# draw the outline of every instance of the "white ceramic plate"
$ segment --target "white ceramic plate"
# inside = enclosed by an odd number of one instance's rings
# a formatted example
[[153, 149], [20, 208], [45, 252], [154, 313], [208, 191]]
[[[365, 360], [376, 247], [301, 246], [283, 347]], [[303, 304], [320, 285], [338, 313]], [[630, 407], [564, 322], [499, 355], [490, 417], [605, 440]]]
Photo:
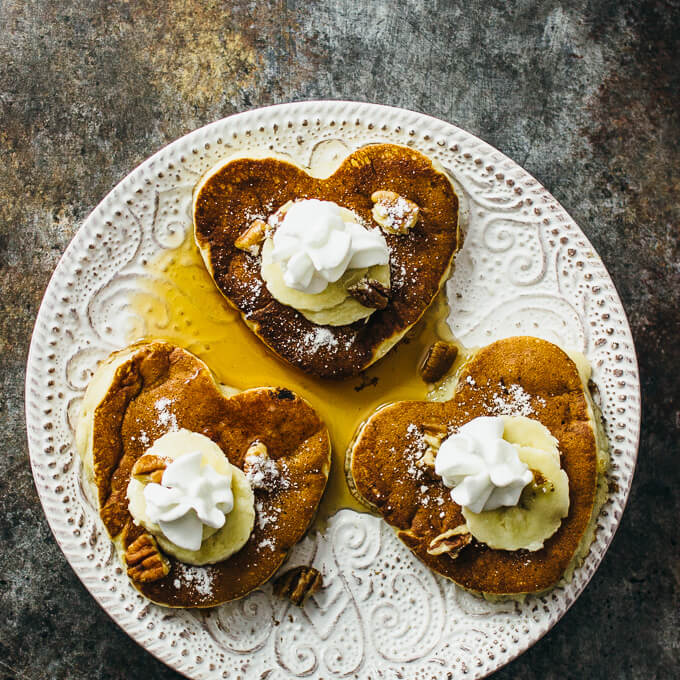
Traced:
[[[191, 678], [453, 678], [483, 678], [528, 648], [559, 620], [590, 580], [615, 532], [628, 495], [635, 464], [640, 424], [639, 379], [631, 333], [619, 298], [603, 264], [582, 232], [548, 191], [510, 159], [477, 138], [445, 122], [405, 110], [348, 102], [309, 102], [265, 108], [233, 116], [200, 129], [170, 144], [127, 176], [90, 215], [66, 251], [48, 287], [36, 323], [27, 366], [26, 411], [33, 474], [50, 526], [69, 562], [95, 599], [128, 634], [159, 659]], [[593, 367], [612, 451], [611, 494], [599, 517], [597, 535], [587, 558], [568, 585], [520, 604], [491, 604], [467, 594], [420, 564], [380, 519], [344, 510], [333, 517], [325, 534], [308, 536], [293, 552], [292, 562], [312, 563], [323, 571], [326, 587], [300, 609], [273, 597], [268, 584], [243, 600], [206, 611], [167, 610], [151, 605], [130, 586], [96, 513], [81, 491], [74, 442], [74, 416], [96, 362], [140, 335], [143, 323], [129, 307], [129, 296], [148, 259], [180, 244], [191, 228], [191, 191], [200, 174], [227, 155], [256, 148], [284, 153], [306, 166], [377, 140], [409, 145], [439, 160], [452, 174], [463, 200], [466, 239], [449, 286], [452, 331], [466, 345], [481, 345], [503, 336], [533, 334], [585, 353]]]

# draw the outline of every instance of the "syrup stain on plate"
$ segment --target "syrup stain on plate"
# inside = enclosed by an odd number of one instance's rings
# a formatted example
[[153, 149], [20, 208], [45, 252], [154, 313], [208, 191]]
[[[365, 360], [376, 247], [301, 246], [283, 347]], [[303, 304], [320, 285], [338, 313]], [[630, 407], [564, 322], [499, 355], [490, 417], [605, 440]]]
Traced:
[[332, 446], [332, 464], [328, 485], [317, 516], [316, 527], [323, 527], [327, 519], [343, 507], [365, 512], [366, 508], [352, 496], [345, 480], [344, 467], [345, 454], [359, 425], [380, 405], [400, 400], [422, 400], [428, 397], [428, 386], [419, 376], [418, 367], [427, 349], [438, 339], [453, 340], [446, 322], [448, 310], [444, 293], [440, 294], [419, 322], [397, 346], [375, 365], [356, 377], [338, 381], [318, 378], [306, 374], [279, 359], [243, 323], [238, 312], [230, 306], [212, 282], [193, 240], [190, 236], [179, 248], [161, 253], [147, 268], [147, 275], [140, 277], [131, 304], [135, 311], [143, 320], [145, 329], [141, 337], [129, 337], [130, 342], [164, 339], [191, 351], [208, 365], [220, 382], [240, 390], [263, 386], [287, 387], [309, 401], [329, 428]]

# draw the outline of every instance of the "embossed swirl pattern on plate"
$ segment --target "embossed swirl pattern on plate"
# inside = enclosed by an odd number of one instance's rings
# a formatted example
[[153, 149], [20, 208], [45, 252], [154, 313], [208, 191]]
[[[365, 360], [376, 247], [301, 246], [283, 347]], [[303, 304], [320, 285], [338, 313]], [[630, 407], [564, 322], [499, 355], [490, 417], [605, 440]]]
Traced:
[[[629, 328], [619, 299], [606, 270], [581, 231], [552, 196], [519, 166], [474, 136], [441, 121], [408, 111], [357, 103], [311, 102], [267, 108], [233, 116], [201, 129], [169, 145], [130, 174], [95, 209], [68, 248], [49, 285], [35, 327], [27, 371], [26, 408], [33, 473], [48, 520], [68, 560], [94, 597], [133, 638], [163, 661], [192, 678], [403, 677], [420, 678], [483, 677], [526, 649], [557, 621], [587, 584], [609, 545], [626, 502], [636, 459], [640, 415], [637, 365]], [[453, 331], [466, 345], [483, 344], [499, 337], [521, 333], [538, 335], [585, 352], [592, 364], [612, 450], [611, 495], [599, 518], [597, 535], [587, 559], [569, 583], [540, 598], [531, 597], [523, 604], [492, 604], [469, 595], [425, 569], [378, 519], [346, 510], [333, 517], [326, 532], [305, 538], [292, 553], [290, 564], [313, 564], [323, 572], [326, 587], [299, 609], [274, 598], [268, 585], [243, 600], [205, 612], [169, 611], [150, 605], [129, 585], [96, 514], [81, 488], [73, 438], [76, 413], [85, 387], [98, 361], [143, 332], [145, 323], [128, 302], [149, 259], [180, 244], [190, 228], [191, 190], [201, 173], [228, 154], [247, 149], [276, 150], [308, 166], [374, 140], [406, 144], [437, 158], [449, 171], [461, 194], [466, 241], [448, 286]], [[163, 305], [163, 301], [149, 298], [148, 306]]]

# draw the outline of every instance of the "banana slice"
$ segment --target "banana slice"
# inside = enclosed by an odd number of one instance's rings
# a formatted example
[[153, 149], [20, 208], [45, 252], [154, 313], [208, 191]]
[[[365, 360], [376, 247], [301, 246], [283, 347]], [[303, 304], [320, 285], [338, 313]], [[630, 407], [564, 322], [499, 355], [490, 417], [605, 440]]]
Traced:
[[253, 529], [255, 517], [254, 502], [254, 494], [243, 472], [231, 464], [218, 446], [208, 438], [200, 434], [186, 430], [168, 433], [155, 442], [146, 453], [175, 459], [191, 451], [200, 451], [202, 455], [201, 465], [210, 465], [219, 473], [225, 475], [230, 473], [232, 477], [232, 491], [234, 498], [234, 508], [226, 517], [225, 524], [219, 529], [203, 526], [202, 544], [199, 550], [195, 551], [184, 549], [169, 541], [162, 532], [158, 524], [152, 522], [147, 515], [144, 488], [147, 482], [131, 477], [127, 491], [129, 511], [136, 523], [141, 525], [154, 535], [161, 549], [182, 562], [195, 565], [211, 564], [222, 561], [241, 549], [248, 539]]
[[307, 319], [318, 325], [345, 325], [370, 316], [375, 310], [362, 305], [348, 294], [347, 288], [358, 282], [366, 276], [377, 281], [389, 289], [390, 281], [390, 272], [389, 265], [377, 265], [373, 267], [349, 270], [337, 281], [329, 284], [325, 290], [316, 294], [309, 294], [291, 288], [285, 284], [280, 263], [272, 261], [273, 240], [269, 238], [263, 243], [261, 274], [270, 293], [280, 302], [300, 311]]
[[[369, 317], [375, 310], [362, 305], [355, 299], [349, 296], [339, 304], [330, 308], [318, 311], [314, 311], [306, 309], [298, 309], [308, 320], [317, 325], [324, 325], [337, 326], [348, 325], [362, 319]], [[361, 277], [357, 277], [356, 280], [351, 280], [346, 284], [348, 287], [359, 281]], [[382, 277], [373, 276], [369, 269], [369, 277], [380, 280]], [[387, 280], [389, 283], [389, 276]]]
[[[506, 440], [518, 445], [518, 453], [521, 460], [527, 464], [534, 474], [534, 481], [524, 489], [517, 506], [475, 513], [463, 507], [462, 511], [470, 532], [476, 539], [492, 548], [511, 551], [522, 549], [533, 551], [541, 549], [545, 541], [557, 531], [569, 509], [569, 484], [567, 475], [560, 467], [560, 459], [556, 441], [545, 427], [535, 421], [524, 418], [506, 417], [504, 436]], [[521, 445], [529, 443], [534, 445]]]

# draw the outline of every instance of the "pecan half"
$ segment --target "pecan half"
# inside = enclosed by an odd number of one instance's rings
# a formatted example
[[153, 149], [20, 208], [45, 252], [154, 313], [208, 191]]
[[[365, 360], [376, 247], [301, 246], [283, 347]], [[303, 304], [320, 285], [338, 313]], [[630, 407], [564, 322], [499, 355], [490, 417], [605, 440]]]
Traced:
[[366, 307], [380, 310], [385, 309], [389, 301], [390, 290], [379, 282], [373, 279], [364, 278], [347, 289], [348, 293], [361, 304]]
[[305, 599], [320, 589], [323, 585], [321, 573], [315, 568], [306, 566], [302, 566], [289, 570], [274, 580], [273, 585], [273, 591], [277, 596], [286, 597], [293, 603], [297, 605], [301, 605]]
[[420, 367], [420, 375], [425, 382], [432, 383], [436, 382], [442, 378], [452, 366], [457, 356], [458, 352], [457, 346], [443, 341], [436, 341], [429, 349]]
[[468, 531], [466, 525], [463, 525], [446, 531], [436, 537], [430, 542], [427, 553], [434, 556], [445, 554], [452, 559], [456, 559], [459, 555], [463, 548], [470, 544], [472, 540], [472, 536]]
[[150, 482], [161, 483], [163, 474], [169, 462], [169, 459], [161, 456], [151, 455], [147, 454], [140, 457], [133, 466], [131, 472], [132, 477], [141, 482]]
[[164, 577], [169, 573], [169, 564], [160, 551], [155, 539], [148, 533], [144, 533], [129, 545], [125, 553], [125, 560], [128, 568], [127, 573], [130, 578], [138, 582], [145, 583], [155, 581]]
[[391, 191], [380, 190], [373, 193], [370, 198], [374, 203], [372, 214], [374, 220], [386, 231], [393, 234], [406, 234], [416, 224], [419, 214], [419, 208], [417, 204]]
[[238, 248], [254, 256], [259, 254], [260, 247], [266, 236], [267, 225], [262, 219], [257, 219], [252, 222], [249, 228], [239, 235], [234, 244]]

